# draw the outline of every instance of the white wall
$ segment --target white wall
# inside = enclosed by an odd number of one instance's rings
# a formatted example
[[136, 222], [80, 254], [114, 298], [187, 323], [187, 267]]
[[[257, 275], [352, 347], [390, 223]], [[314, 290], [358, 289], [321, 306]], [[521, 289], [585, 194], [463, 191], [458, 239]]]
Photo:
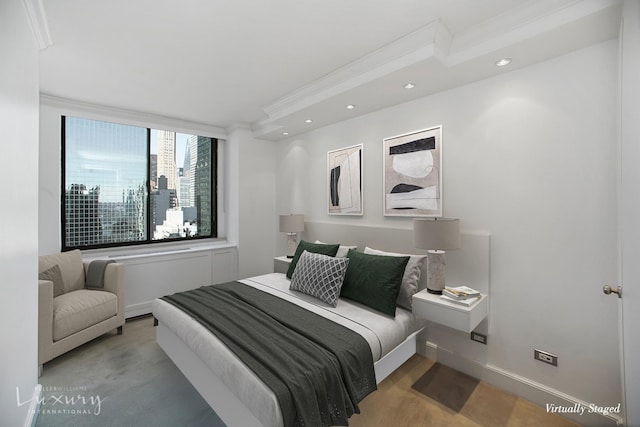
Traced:
[[255, 139], [249, 127], [237, 126], [229, 133], [228, 156], [229, 162], [238, 168], [227, 167], [229, 186], [226, 207], [230, 221], [230, 240], [237, 244], [239, 257], [239, 277], [243, 278], [273, 272], [273, 258], [275, 254], [277, 226], [276, 209], [276, 143]]
[[0, 133], [3, 139], [2, 143], [4, 160], [0, 172], [0, 180], [3, 184], [2, 195], [5, 202], [0, 212], [0, 222], [3, 226], [0, 248], [0, 268], [2, 295], [0, 302], [0, 317], [2, 349], [0, 353], [0, 417], [2, 425], [15, 426], [24, 425], [29, 418], [29, 404], [17, 406], [16, 389], [20, 392], [21, 403], [31, 399], [37, 384], [37, 238], [38, 170], [38, 99], [39, 86], [38, 67], [38, 50], [22, 2], [18, 0], [0, 1], [0, 51], [2, 58], [0, 69]]
[[[278, 212], [299, 211], [309, 220], [370, 225], [394, 228], [411, 228], [410, 219], [382, 217], [382, 138], [439, 125], [443, 125], [444, 179], [444, 215], [460, 218], [462, 230], [491, 233], [491, 265], [489, 345], [468, 344], [469, 337], [442, 331], [430, 335], [429, 339], [469, 361], [532, 382], [587, 403], [614, 404], [620, 402], [620, 390], [617, 333], [617, 307], [601, 295], [601, 286], [617, 278], [616, 202], [617, 152], [617, 41], [610, 41], [523, 69], [514, 70], [495, 77], [313, 131], [278, 144]], [[326, 151], [359, 143], [364, 143], [364, 217], [329, 217], [326, 213]], [[533, 360], [534, 347], [559, 355], [558, 368]]]

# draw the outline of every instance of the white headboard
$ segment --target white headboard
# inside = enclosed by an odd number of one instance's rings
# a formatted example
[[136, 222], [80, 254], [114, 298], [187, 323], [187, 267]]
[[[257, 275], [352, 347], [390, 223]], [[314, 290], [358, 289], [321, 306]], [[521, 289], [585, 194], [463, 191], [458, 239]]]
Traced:
[[[385, 251], [412, 254], [426, 254], [425, 250], [413, 248], [413, 233], [411, 229], [403, 229], [361, 225], [332, 223], [313, 221], [305, 221], [305, 229], [300, 238], [311, 242], [318, 240], [328, 243], [340, 243], [346, 245], [357, 245], [359, 250], [363, 250], [365, 246]], [[476, 289], [483, 293], [489, 293], [490, 279], [490, 234], [483, 232], [469, 232], [461, 231], [461, 249], [454, 251], [448, 251], [446, 255], [446, 276], [447, 284], [456, 285], [466, 285]], [[426, 262], [420, 282], [421, 288], [426, 287]]]

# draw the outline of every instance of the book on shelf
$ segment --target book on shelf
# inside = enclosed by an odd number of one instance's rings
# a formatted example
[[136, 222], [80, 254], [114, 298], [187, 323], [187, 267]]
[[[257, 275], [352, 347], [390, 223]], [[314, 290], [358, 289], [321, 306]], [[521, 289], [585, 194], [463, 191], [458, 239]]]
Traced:
[[459, 300], [463, 300], [472, 298], [476, 298], [480, 296], [480, 292], [476, 290], [466, 286], [460, 286], [456, 287], [446, 287], [443, 291], [443, 295], [445, 295], [452, 299]]
[[476, 295], [476, 296], [464, 299], [458, 299], [449, 297], [443, 293], [440, 297], [444, 300], [450, 302], [464, 306], [469, 307], [476, 303], [476, 302], [480, 300], [480, 294]]

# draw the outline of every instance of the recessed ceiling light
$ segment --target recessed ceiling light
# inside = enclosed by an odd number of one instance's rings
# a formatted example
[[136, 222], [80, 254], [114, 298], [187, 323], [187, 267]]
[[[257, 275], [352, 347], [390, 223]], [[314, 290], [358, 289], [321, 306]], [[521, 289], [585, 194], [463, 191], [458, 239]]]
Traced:
[[288, 136], [290, 134], [287, 132], [283, 132], [284, 137], [285, 136]]
[[355, 105], [351, 104], [347, 104], [349, 105], [346, 105], [346, 109], [353, 110], [351, 109], [355, 109]]
[[403, 86], [406, 89], [411, 89], [415, 87], [415, 84], [411, 83], [408, 83]]
[[312, 123], [312, 120], [310, 119], [306, 119], [305, 122], [308, 123]]
[[501, 67], [508, 65], [513, 60], [510, 58], [503, 58], [501, 59], [495, 63], [496, 66]]

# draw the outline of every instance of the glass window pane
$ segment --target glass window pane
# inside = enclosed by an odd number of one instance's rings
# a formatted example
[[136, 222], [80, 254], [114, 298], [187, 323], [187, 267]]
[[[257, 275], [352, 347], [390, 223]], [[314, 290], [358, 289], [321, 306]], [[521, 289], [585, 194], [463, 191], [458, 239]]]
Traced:
[[147, 233], [146, 227], [147, 197], [146, 185], [148, 152], [147, 129], [138, 127], [71, 117], [65, 117], [65, 157], [64, 161], [65, 215], [65, 247], [82, 247], [126, 242], [145, 241]]
[[212, 138], [153, 129], [151, 133], [151, 169], [150, 180], [152, 184], [151, 201], [151, 223], [153, 240], [215, 236], [214, 211], [215, 207], [212, 203], [212, 194], [214, 189], [212, 183], [213, 169], [216, 147], [216, 140]]
[[207, 137], [71, 117], [63, 117], [63, 182], [64, 192], [63, 249], [99, 247], [146, 243], [163, 240], [179, 240], [217, 236], [216, 221], [216, 189], [217, 139]]

